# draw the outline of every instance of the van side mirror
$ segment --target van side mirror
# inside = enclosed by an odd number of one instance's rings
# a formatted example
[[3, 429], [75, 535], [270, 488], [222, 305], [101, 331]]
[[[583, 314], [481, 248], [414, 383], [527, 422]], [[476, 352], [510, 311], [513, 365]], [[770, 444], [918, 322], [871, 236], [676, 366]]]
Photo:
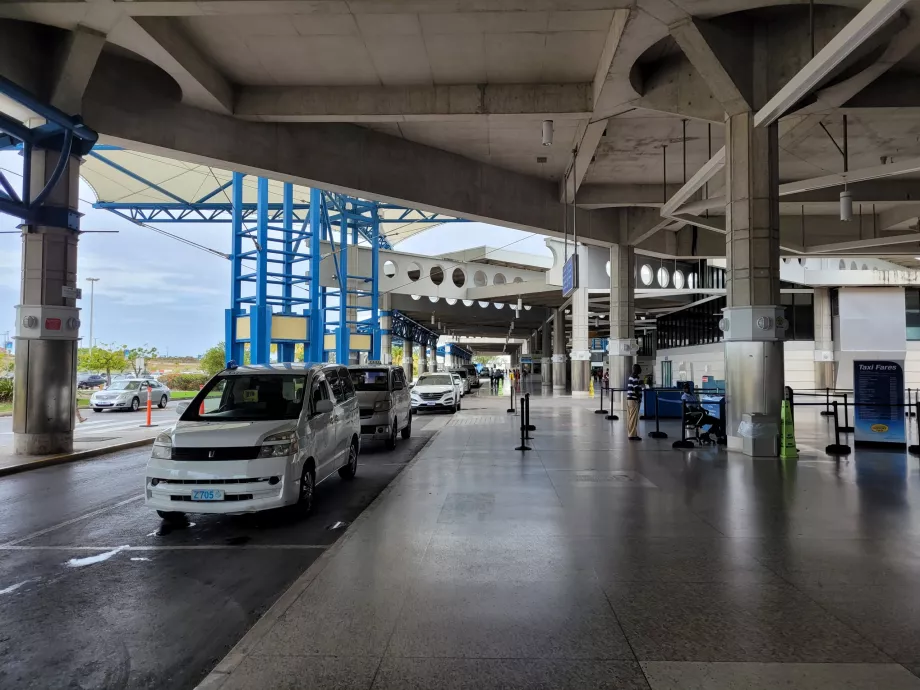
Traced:
[[182, 415], [186, 411], [190, 404], [190, 401], [182, 401], [178, 403], [176, 407], [176, 411], [177, 415]]
[[325, 399], [318, 401], [315, 405], [314, 410], [314, 414], [319, 414], [330, 413], [334, 410], [334, 406], [331, 400]]
[[405, 389], [405, 387], [404, 383], [400, 381], [395, 381], [393, 387], [394, 391], [397, 391]]

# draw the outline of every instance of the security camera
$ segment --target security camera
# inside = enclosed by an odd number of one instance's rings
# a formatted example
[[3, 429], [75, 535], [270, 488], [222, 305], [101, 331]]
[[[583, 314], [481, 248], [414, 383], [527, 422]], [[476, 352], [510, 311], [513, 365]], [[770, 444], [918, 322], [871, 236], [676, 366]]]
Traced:
[[543, 146], [551, 146], [553, 142], [554, 127], [552, 120], [544, 120], [542, 123], [542, 142]]

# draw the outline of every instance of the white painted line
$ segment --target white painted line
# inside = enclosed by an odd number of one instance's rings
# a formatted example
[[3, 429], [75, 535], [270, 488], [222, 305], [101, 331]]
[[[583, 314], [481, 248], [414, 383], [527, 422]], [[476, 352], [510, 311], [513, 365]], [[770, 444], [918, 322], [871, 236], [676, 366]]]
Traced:
[[56, 545], [0, 545], [0, 551], [15, 551], [19, 552], [34, 551], [64, 551], [109, 552], [130, 551], [137, 552], [160, 551], [232, 550], [323, 550], [328, 549], [330, 545], [298, 544], [253, 544], [233, 545], [223, 544], [199, 545], [152, 545], [130, 546], [78, 546]]
[[12, 541], [0, 545], [0, 548], [7, 548], [21, 543], [75, 523], [95, 516], [108, 511], [136, 501], [143, 499], [145, 495], [141, 494], [136, 496], [96, 510], [57, 524], [46, 528]]

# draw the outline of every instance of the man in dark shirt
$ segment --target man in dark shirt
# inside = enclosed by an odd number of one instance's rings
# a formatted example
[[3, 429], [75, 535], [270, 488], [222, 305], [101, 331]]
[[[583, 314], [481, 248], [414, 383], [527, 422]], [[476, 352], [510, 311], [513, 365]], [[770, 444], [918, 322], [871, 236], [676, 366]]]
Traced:
[[639, 410], [643, 387], [641, 376], [641, 368], [639, 364], [635, 364], [632, 369], [632, 373], [627, 382], [627, 428], [630, 441], [640, 441], [642, 440], [638, 433]]

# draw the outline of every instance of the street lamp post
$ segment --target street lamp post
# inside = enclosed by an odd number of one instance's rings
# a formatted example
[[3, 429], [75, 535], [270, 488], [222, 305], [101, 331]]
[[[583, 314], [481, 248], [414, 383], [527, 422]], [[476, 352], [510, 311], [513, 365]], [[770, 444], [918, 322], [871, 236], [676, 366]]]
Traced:
[[89, 337], [90, 361], [92, 361], [92, 357], [94, 345], [93, 331], [94, 313], [94, 290], [95, 282], [97, 282], [101, 279], [90, 277], [85, 279], [91, 284], [90, 307], [90, 328]]

